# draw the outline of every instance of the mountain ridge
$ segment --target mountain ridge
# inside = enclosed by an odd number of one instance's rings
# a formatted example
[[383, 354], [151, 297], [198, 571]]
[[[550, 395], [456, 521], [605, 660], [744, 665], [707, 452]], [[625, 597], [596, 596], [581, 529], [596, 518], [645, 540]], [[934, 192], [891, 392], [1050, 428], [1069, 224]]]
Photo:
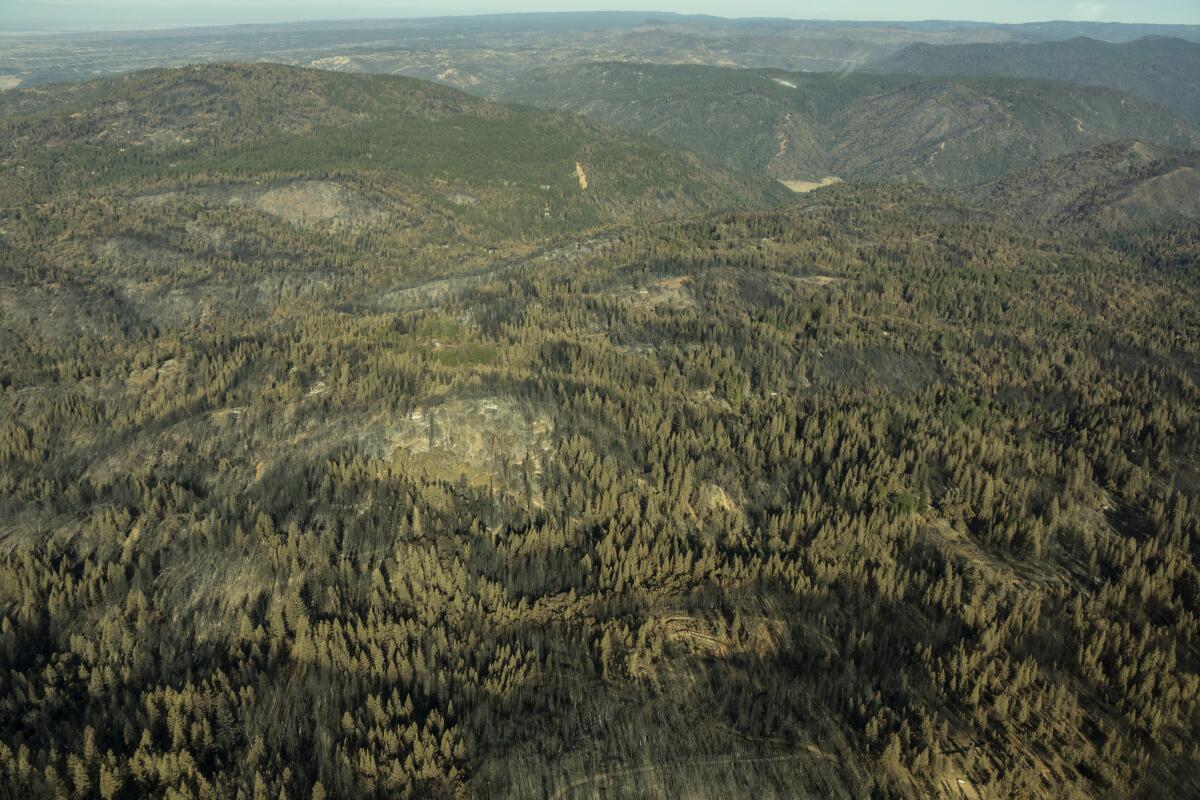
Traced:
[[974, 190], [968, 195], [989, 208], [1010, 216], [1053, 227], [1083, 223], [1097, 223], [1107, 227], [1127, 228], [1133, 225], [1159, 225], [1200, 221], [1200, 151], [1177, 151], [1132, 140], [1101, 145], [1052, 159], [1026, 172], [1014, 174]]
[[[354, 75], [270, 64], [233, 64], [150, 70], [84, 83], [20, 90], [0, 97], [0, 197], [25, 198], [70, 187], [74, 192], [116, 183], [253, 174], [329, 177], [349, 173], [389, 176], [427, 195], [437, 181], [509, 195], [504, 205], [532, 219], [555, 221], [560, 210], [572, 228], [627, 216], [777, 202], [784, 194], [763, 178], [742, 176], [643, 136], [611, 128], [566, 112], [498, 104], [438, 84], [400, 76]], [[581, 192], [575, 172], [577, 162], [590, 171], [589, 189]]]
[[1075, 37], [1064, 41], [951, 44], [934, 46], [918, 42], [869, 65], [871, 71], [931, 76], [984, 75], [1062, 80], [1093, 86], [1103, 86], [1124, 91], [1160, 105], [1195, 123], [1200, 121], [1200, 86], [1193, 77], [1200, 72], [1200, 44], [1178, 38], [1151, 35], [1124, 43], [1110, 43], [1086, 37]]
[[916, 181], [946, 188], [959, 188], [996, 179], [1009, 172], [1029, 168], [1047, 158], [1108, 141], [1137, 138], [1183, 148], [1200, 147], [1200, 129], [1164, 110], [1116, 90], [1051, 81], [981, 77], [937, 79], [871, 73], [840, 75], [680, 65], [621, 64], [611, 62], [532, 72], [523, 83], [500, 94], [506, 99], [574, 110], [604, 122], [647, 132], [747, 170], [769, 174], [778, 179], [809, 182], [831, 177], [875, 181]]

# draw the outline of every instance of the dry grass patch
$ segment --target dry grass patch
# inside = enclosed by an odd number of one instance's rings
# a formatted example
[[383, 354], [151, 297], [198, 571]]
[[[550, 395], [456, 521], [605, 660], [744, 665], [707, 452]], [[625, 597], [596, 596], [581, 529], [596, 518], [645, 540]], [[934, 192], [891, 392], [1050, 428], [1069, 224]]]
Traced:
[[806, 193], [842, 182], [842, 178], [835, 176], [827, 176], [815, 181], [789, 180], [779, 180], [783, 185], [791, 191], [795, 193]]

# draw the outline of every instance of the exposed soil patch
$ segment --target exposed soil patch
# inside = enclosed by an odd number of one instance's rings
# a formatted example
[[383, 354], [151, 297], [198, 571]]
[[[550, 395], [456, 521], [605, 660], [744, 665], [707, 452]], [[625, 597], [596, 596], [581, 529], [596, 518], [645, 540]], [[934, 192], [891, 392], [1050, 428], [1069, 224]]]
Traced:
[[716, 657], [726, 657], [735, 653], [751, 653], [761, 656], [774, 651], [788, 630], [784, 620], [757, 616], [747, 616], [738, 619], [736, 628], [722, 619], [693, 616], [688, 614], [665, 614], [648, 622], [655, 634], [660, 635], [669, 643], [682, 647], [694, 654]]
[[343, 55], [336, 55], [313, 60], [310, 64], [312, 67], [322, 69], [333, 69], [342, 68], [350, 65], [353, 61], [350, 57]]
[[651, 309], [664, 305], [675, 308], [692, 308], [696, 306], [696, 300], [690, 288], [692, 276], [675, 276], [654, 281], [646, 285], [620, 287], [602, 294], [625, 301], [636, 308]]
[[783, 185], [793, 192], [798, 193], [806, 193], [821, 188], [840, 183], [842, 179], [836, 176], [827, 176], [815, 181], [787, 180], [779, 180]]

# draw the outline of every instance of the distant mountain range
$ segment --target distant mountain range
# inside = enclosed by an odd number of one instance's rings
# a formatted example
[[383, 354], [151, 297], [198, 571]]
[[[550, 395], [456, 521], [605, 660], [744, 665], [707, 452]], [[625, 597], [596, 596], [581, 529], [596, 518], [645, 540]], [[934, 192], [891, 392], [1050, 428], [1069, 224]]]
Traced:
[[1200, 121], [1200, 43], [1155, 36], [1120, 44], [1116, 44], [1085, 38], [1039, 43], [1010, 42], [943, 45], [913, 44], [895, 54], [871, 65], [871, 69], [883, 72], [915, 74], [925, 76], [980, 75], [1051, 79], [1118, 89], [1156, 103], [1194, 122]]
[[[343, 17], [335, 20], [198, 27], [179, 27], [255, 21], [266, 17], [218, 15], [205, 4], [142, 6], [140, 12], [119, 14], [85, 3], [0, 2], [0, 32], [7, 33], [0, 55], [0, 90], [52, 82], [85, 80], [116, 72], [194, 63], [267, 61], [341, 71], [398, 74], [433, 80], [472, 91], [509, 80], [525, 71], [586, 61], [617, 60], [783, 69], [791, 71], [849, 71], [863, 69], [913, 44], [953, 45], [1056, 41], [1084, 35], [1102, 41], [1125, 42], [1152, 34], [1200, 42], [1200, 26], [1122, 25], [1076, 22], [1011, 25], [963, 21], [834, 21], [774, 19], [736, 19], [654, 12], [576, 12], [389, 19], [353, 19], [378, 14], [378, 8], [331, 3], [327, 14]], [[404, 13], [420, 13], [420, 8], [405, 6]]]
[[959, 188], [990, 181], [1037, 164], [1049, 158], [1110, 141], [1134, 138], [1185, 149], [1200, 146], [1200, 130], [1163, 109], [1122, 92], [1061, 82], [1000, 78], [917, 78], [861, 74], [841, 75], [687, 66], [663, 66], [608, 63], [584, 65], [535, 72], [503, 92], [506, 99], [578, 111], [604, 122], [646, 132], [750, 172], [766, 173], [782, 181], [806, 184], [830, 177], [877, 181], [914, 181], [947, 188]]
[[1200, 41], [1200, 25], [1175, 25], [1132, 23], [1074, 21], [1048, 21], [1005, 25], [1000, 26], [1013, 34], [1015, 38], [1031, 41], [1062, 41], [1079, 37], [1086, 37], [1098, 40], [1117, 43], [1126, 42], [1149, 36], [1175, 37], [1195, 42]]
[[377, 4], [349, 2], [333, 4], [324, 7], [299, 5], [287, 10], [244, 8], [223, 4], [215, 8], [196, 3], [188, 7], [106, 6], [76, 2], [40, 2], [36, 0], [9, 0], [0, 14], [0, 30], [78, 31], [87, 29], [132, 30], [167, 26], [304, 25], [306, 20], [352, 24], [382, 18], [471, 32], [479, 29], [538, 32], [582, 31], [609, 28], [633, 28], [649, 22], [690, 25], [698, 29], [736, 28], [769, 30], [782, 34], [847, 35], [886, 31], [893, 37], [900, 33], [962, 37], [978, 37], [980, 31], [994, 32], [985, 35], [1029, 41], [1052, 41], [1081, 36], [1121, 43], [1148, 35], [1171, 36], [1200, 41], [1200, 26], [1076, 21], [1002, 23], [974, 20], [831, 20], [760, 17], [727, 17], [659, 11], [586, 11], [486, 14], [439, 17], [437, 4], [408, 5], [389, 14]]

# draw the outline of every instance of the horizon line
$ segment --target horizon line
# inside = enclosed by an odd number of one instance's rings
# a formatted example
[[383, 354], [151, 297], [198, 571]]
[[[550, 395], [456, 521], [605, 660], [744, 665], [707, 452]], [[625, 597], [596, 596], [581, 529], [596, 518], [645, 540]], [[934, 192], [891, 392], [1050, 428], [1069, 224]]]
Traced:
[[[134, 13], [133, 8], [94, 8], [97, 14], [110, 14], [115, 18], [110, 22], [101, 20], [78, 27], [37, 28], [20, 30], [16, 28], [5, 30], [5, 21], [0, 14], [0, 35], [101, 33], [106, 32], [138, 33], [143, 32], [243, 28], [324, 23], [411, 22], [519, 17], [626, 16], [646, 15], [670, 17], [680, 19], [701, 19], [743, 23], [774, 22], [867, 25], [873, 24], [898, 26], [927, 24], [1010, 27], [1066, 24], [1086, 26], [1132, 26], [1166, 28], [1200, 28], [1200, 23], [1133, 22], [1110, 20], [1093, 20], [1051, 19], [1004, 22], [982, 19], [963, 19], [930, 17], [914, 19], [853, 18], [835, 17], [738, 16], [658, 10], [652, 8], [644, 10], [603, 9], [559, 11], [495, 11], [404, 15], [291, 18], [237, 22], [151, 22], [144, 26], [133, 23], [125, 24], [118, 18], [124, 13]], [[19, 5], [49, 9], [76, 8], [81, 4], [33, 1], [27, 0]]]

